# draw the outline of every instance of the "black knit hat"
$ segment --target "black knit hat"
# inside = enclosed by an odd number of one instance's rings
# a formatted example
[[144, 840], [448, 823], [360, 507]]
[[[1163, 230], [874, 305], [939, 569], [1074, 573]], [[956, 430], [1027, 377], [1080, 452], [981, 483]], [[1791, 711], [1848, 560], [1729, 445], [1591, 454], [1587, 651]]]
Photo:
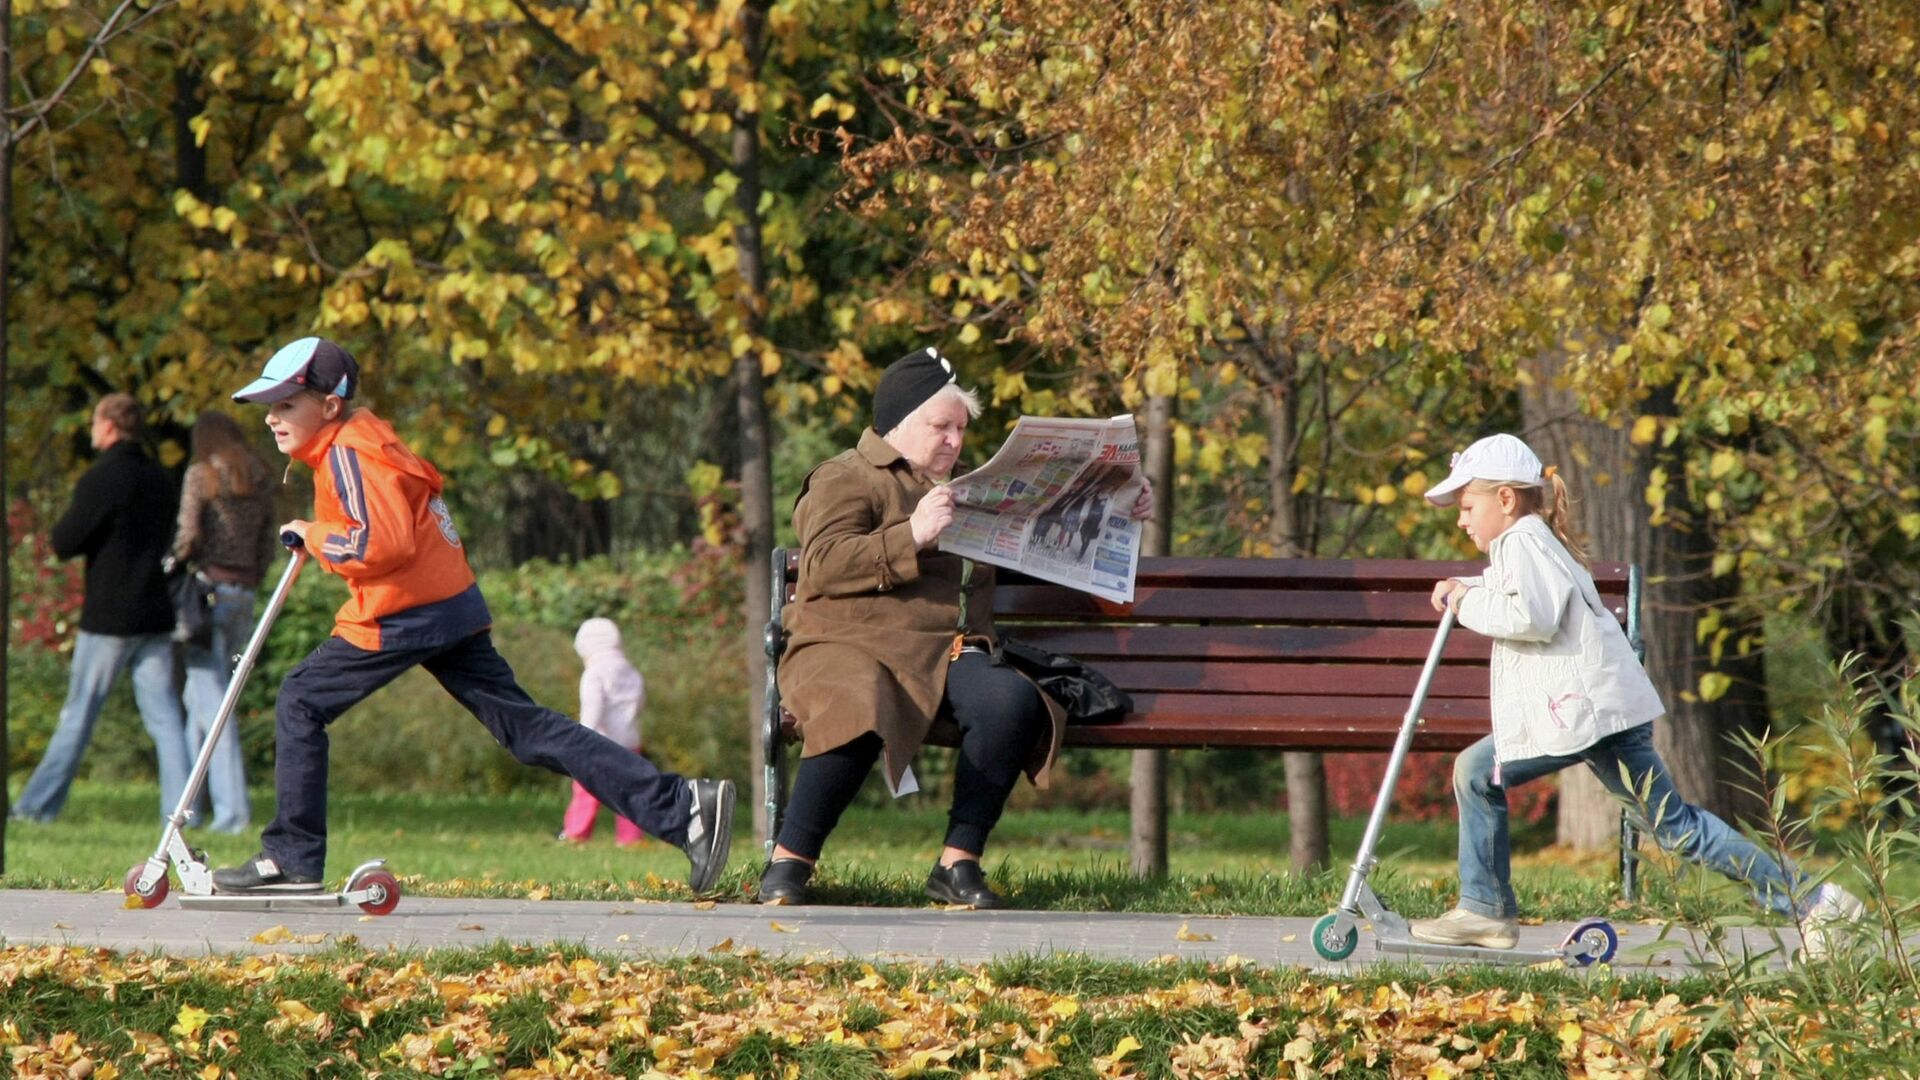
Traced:
[[944, 386], [955, 383], [956, 377], [951, 364], [930, 346], [906, 355], [889, 365], [883, 373], [874, 395], [873, 426], [877, 433], [884, 435], [893, 429]]

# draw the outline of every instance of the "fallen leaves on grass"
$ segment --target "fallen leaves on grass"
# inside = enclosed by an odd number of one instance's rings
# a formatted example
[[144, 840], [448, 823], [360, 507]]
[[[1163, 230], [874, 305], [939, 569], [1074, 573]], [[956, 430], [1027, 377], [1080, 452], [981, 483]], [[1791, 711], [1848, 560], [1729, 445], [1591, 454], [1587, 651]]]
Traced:
[[[97, 1001], [115, 994], [163, 1005], [172, 1021], [161, 1035], [119, 1028], [82, 1036], [39, 1017], [76, 1015], [72, 1008], [16, 1014], [0, 1022], [0, 1053], [17, 1075], [111, 1078], [132, 1073], [220, 1077], [270, 1044], [369, 1072], [517, 1077], [596, 1075], [612, 1055], [632, 1055], [648, 1076], [739, 1075], [736, 1050], [762, 1063], [756, 1076], [793, 1076], [824, 1045], [861, 1059], [857, 1072], [898, 1076], [953, 1070], [968, 1076], [1026, 1077], [1055, 1068], [1113, 1078], [1156, 1073], [1188, 1078], [1264, 1075], [1277, 1057], [1288, 1076], [1355, 1074], [1445, 1078], [1484, 1072], [1493, 1063], [1533, 1063], [1595, 1078], [1658, 1074], [1663, 1061], [1694, 1038], [1688, 1006], [1671, 994], [1654, 1001], [1574, 989], [1556, 997], [1507, 989], [1457, 990], [1442, 984], [1356, 986], [1303, 979], [1248, 988], [1248, 962], [1238, 957], [1144, 990], [1049, 989], [994, 977], [985, 969], [762, 959], [727, 940], [709, 948], [715, 959], [606, 961], [529, 949], [478, 968], [435, 972], [418, 959], [366, 954], [215, 956], [181, 959], [60, 946], [0, 948], [0, 993], [15, 1001]], [[554, 1034], [531, 1051], [520, 1036], [530, 1008]]]

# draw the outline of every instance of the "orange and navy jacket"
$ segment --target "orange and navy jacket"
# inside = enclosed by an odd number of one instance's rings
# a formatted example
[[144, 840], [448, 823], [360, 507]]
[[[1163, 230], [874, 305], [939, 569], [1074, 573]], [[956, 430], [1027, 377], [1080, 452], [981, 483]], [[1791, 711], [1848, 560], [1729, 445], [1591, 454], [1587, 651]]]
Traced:
[[306, 536], [311, 557], [325, 570], [343, 577], [352, 595], [336, 614], [335, 636], [368, 651], [427, 648], [451, 643], [489, 627], [491, 618], [441, 494], [445, 483], [436, 469], [408, 449], [390, 425], [362, 407], [324, 428], [292, 456], [315, 469], [315, 516]]

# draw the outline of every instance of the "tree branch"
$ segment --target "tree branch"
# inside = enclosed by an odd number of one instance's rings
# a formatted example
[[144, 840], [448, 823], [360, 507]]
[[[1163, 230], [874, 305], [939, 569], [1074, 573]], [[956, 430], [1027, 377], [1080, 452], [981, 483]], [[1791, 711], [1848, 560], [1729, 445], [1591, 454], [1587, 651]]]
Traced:
[[[662, 110], [646, 101], [635, 99], [631, 103], [636, 110], [653, 122], [662, 133], [695, 154], [714, 173], [732, 173], [732, 165], [727, 159], [682, 128]], [[595, 66], [591, 60], [579, 53], [576, 49], [536, 15], [525, 0], [513, 0], [514, 4], [531, 27], [570, 61], [576, 72], [583, 72]]]
[[121, 18], [135, 4], [136, 0], [122, 0], [88, 42], [87, 46], [64, 78], [54, 90], [35, 101], [24, 104], [19, 111], [30, 114], [28, 119], [9, 134], [10, 142], [16, 145], [38, 126], [44, 125], [47, 115], [57, 107], [95, 56], [116, 38], [178, 1], [162, 0], [125, 26], [115, 26]]

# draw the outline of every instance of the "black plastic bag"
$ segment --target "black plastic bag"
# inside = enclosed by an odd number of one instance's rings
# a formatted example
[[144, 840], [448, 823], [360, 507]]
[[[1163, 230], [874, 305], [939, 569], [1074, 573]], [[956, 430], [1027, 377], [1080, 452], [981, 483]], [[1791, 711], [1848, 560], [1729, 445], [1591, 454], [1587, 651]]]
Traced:
[[1001, 636], [996, 662], [1022, 672], [1065, 708], [1068, 724], [1101, 724], [1117, 722], [1133, 710], [1131, 698], [1098, 670], [1074, 658], [1054, 653], [1009, 636]]
[[166, 576], [166, 586], [176, 619], [172, 636], [175, 641], [207, 649], [212, 648], [213, 628], [214, 585], [189, 563], [168, 557], [163, 563]]

